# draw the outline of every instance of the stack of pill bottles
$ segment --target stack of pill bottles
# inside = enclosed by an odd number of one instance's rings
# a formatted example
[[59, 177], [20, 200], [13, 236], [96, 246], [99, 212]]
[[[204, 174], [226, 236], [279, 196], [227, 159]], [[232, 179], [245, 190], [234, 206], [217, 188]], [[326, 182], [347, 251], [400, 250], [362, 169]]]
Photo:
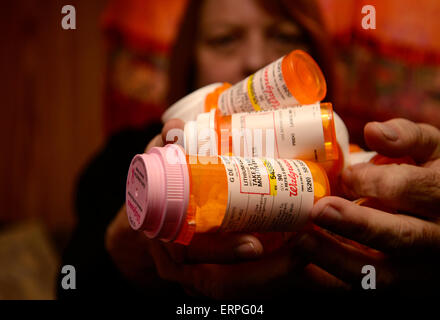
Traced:
[[[237, 231], [276, 234], [299, 231], [307, 223], [309, 214], [315, 202], [331, 193], [331, 187], [342, 168], [350, 164], [349, 138], [345, 125], [333, 110], [331, 102], [321, 102], [326, 94], [326, 82], [318, 65], [308, 54], [300, 50], [295, 50], [234, 85], [226, 83], [215, 83], [197, 90], [178, 101], [165, 112], [162, 119], [165, 122], [173, 118], [179, 118], [186, 122], [183, 142], [152, 148], [148, 153], [136, 155], [132, 161], [127, 175], [126, 202], [128, 220], [133, 229], [143, 231], [148, 238], [189, 245], [195, 233]], [[283, 241], [269, 236], [275, 248]]]

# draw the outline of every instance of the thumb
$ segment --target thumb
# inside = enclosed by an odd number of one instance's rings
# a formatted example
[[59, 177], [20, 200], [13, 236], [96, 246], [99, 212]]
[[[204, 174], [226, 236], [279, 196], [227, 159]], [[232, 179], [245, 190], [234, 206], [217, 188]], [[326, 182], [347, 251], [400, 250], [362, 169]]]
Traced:
[[440, 131], [436, 128], [427, 124], [417, 124], [405, 119], [399, 118], [383, 122], [370, 122], [365, 126], [364, 131], [365, 140], [368, 146], [379, 153], [394, 158], [398, 157], [409, 156], [419, 163], [423, 163], [436, 158], [440, 157]]
[[233, 233], [204, 234], [195, 234], [189, 246], [185, 246], [176, 244], [165, 244], [173, 259], [178, 262], [193, 263], [226, 263], [235, 262], [239, 260], [247, 260], [260, 257], [263, 253], [263, 247], [259, 239], [254, 236], [249, 234]]

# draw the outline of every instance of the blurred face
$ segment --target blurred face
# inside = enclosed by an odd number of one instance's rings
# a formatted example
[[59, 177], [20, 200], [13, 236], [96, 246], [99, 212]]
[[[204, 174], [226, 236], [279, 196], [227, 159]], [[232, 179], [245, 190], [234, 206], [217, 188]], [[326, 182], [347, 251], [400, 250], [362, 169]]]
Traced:
[[233, 84], [241, 80], [247, 76], [294, 49], [309, 50], [299, 26], [290, 21], [272, 16], [261, 7], [256, 0], [206, 0], [201, 9], [200, 31], [196, 46], [197, 81], [196, 85], [200, 87], [215, 82], [229, 82]]

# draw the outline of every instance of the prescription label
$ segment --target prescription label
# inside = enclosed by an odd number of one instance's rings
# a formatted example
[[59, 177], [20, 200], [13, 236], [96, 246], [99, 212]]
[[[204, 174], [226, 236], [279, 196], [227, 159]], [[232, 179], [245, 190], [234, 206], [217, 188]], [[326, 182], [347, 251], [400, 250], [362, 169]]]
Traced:
[[260, 157], [301, 159], [317, 161], [326, 161], [324, 133], [321, 116], [321, 107], [319, 103], [310, 105], [300, 106], [270, 111], [233, 114], [231, 117], [232, 141], [233, 154], [248, 157]]
[[225, 91], [219, 96], [218, 107], [223, 115], [228, 115], [236, 113], [254, 111], [269, 110], [283, 108], [299, 104], [297, 100], [291, 94], [286, 85], [281, 68], [283, 57], [261, 69], [252, 75], [241, 81], [229, 89]]
[[313, 206], [314, 196], [314, 188], [312, 176], [310, 170], [304, 162], [300, 160], [268, 159], [221, 156], [228, 180], [228, 201], [226, 213], [219, 231], [243, 231], [247, 232], [262, 231], [295, 231], [303, 226]]

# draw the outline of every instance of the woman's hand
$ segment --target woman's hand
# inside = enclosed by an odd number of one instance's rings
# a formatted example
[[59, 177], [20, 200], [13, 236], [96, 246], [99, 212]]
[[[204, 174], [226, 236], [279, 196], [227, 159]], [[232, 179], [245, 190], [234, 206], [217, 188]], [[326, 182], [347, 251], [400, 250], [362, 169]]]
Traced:
[[[361, 197], [373, 200], [381, 207], [390, 209], [385, 211], [357, 205], [349, 201], [335, 197], [328, 197], [317, 202], [311, 215], [314, 223], [323, 229], [313, 229], [301, 241], [302, 249], [313, 262], [325, 270], [357, 288], [361, 288], [362, 267], [368, 264], [375, 267], [377, 278], [377, 288], [397, 288], [410, 292], [416, 288], [427, 290], [436, 289], [440, 282], [440, 226], [439, 222], [440, 216], [440, 130], [425, 124], [418, 124], [402, 119], [395, 119], [382, 123], [369, 123], [365, 128], [365, 139], [370, 148], [390, 157], [411, 156], [420, 166], [393, 164], [388, 165], [358, 164], [344, 171], [342, 177], [345, 188], [353, 197]], [[344, 239], [353, 240], [368, 247], [360, 246]]]
[[358, 164], [347, 169], [342, 174], [342, 180], [345, 190], [354, 197], [366, 197], [379, 200], [382, 204], [396, 209], [410, 212], [422, 216], [439, 218], [440, 198], [440, 131], [435, 127], [425, 124], [416, 124], [406, 119], [395, 119], [382, 123], [368, 123], [365, 128], [365, 140], [370, 148], [385, 156], [396, 157], [410, 156], [419, 166], [403, 164], [375, 165], [370, 163]]
[[[210, 234], [195, 234], [190, 246], [186, 246], [148, 239], [143, 233], [133, 230], [129, 225], [124, 205], [107, 230], [106, 237], [106, 247], [116, 266], [127, 279], [138, 286], [147, 286], [151, 287], [165, 285], [164, 281], [179, 282], [191, 291], [196, 291], [208, 295], [215, 296], [219, 295], [219, 284], [228, 281], [222, 281], [221, 277], [227, 274], [217, 274], [213, 271], [221, 271], [221, 268], [216, 268], [214, 264], [234, 263], [258, 258], [263, 252], [262, 244], [255, 236], [243, 234], [230, 234], [221, 236]], [[210, 264], [200, 268], [200, 263]]]
[[[250, 279], [249, 270], [245, 270], [243, 266], [238, 267], [232, 264], [257, 258], [263, 254], [263, 248], [261, 242], [254, 236], [247, 234], [230, 234], [221, 236], [212, 234], [196, 234], [189, 246], [163, 242], [159, 240], [150, 240], [141, 232], [134, 231], [129, 225], [124, 205], [107, 229], [106, 236], [106, 247], [115, 264], [124, 276], [133, 283], [139, 286], [158, 287], [165, 286], [167, 282], [178, 282], [190, 293], [219, 298], [230, 294], [226, 286], [232, 289], [234, 283], [245, 288], [247, 283], [244, 279], [236, 279], [248, 274]], [[173, 120], [165, 124], [163, 132], [164, 139], [159, 135], [152, 139], [146, 148], [146, 152], [153, 147], [162, 146], [167, 134], [170, 129], [183, 128], [183, 123], [177, 120]], [[234, 272], [233, 269], [242, 269], [240, 273]], [[267, 270], [267, 264], [264, 270], [260, 268], [260, 272]], [[257, 272], [255, 269], [252, 273], [254, 277]]]
[[[285, 292], [293, 286], [304, 285], [309, 288], [313, 285], [320, 289], [331, 287], [343, 287], [344, 283], [315, 266], [309, 265], [296, 253], [294, 241], [287, 242], [280, 248], [270, 253], [265, 252], [263, 239], [251, 234], [230, 233], [226, 234], [196, 234], [188, 246], [148, 239], [143, 233], [132, 230], [128, 223], [124, 206], [107, 230], [107, 248], [120, 270], [132, 281], [141, 285], [150, 286], [154, 283], [167, 283], [171, 282], [180, 284], [189, 294], [219, 299], [268, 297]], [[176, 120], [172, 120], [164, 126], [162, 134], [153, 139], [149, 144], [146, 151], [155, 146], [161, 146], [166, 142], [173, 142], [175, 133], [179, 134], [178, 129], [183, 129], [183, 122]], [[172, 141], [166, 141], [168, 132]], [[280, 233], [276, 235], [279, 241]], [[175, 129], [174, 134], [171, 129]]]
[[138, 286], [151, 286], [159, 281], [154, 267], [154, 263], [149, 251], [149, 240], [141, 232], [135, 232], [130, 226], [127, 217], [125, 204], [120, 210], [107, 229], [105, 239], [105, 246], [113, 261], [118, 269], [129, 281]]

